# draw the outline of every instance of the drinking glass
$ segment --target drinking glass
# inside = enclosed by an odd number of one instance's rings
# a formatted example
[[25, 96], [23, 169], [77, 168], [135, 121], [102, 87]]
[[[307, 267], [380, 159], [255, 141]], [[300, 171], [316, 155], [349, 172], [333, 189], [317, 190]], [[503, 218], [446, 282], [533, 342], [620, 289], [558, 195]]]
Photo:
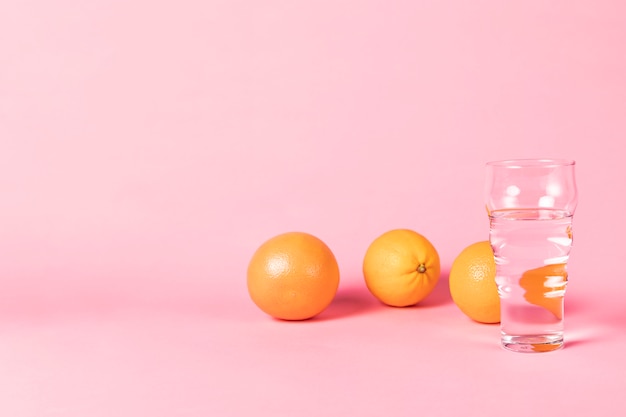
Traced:
[[496, 281], [501, 302], [501, 343], [505, 349], [520, 352], [547, 352], [562, 348], [564, 337], [563, 304], [567, 281], [567, 264], [572, 244], [572, 221], [577, 202], [577, 190], [575, 180], [575, 162], [571, 160], [553, 159], [519, 159], [488, 162], [486, 166], [485, 199], [490, 222], [489, 239], [495, 256], [496, 266]]

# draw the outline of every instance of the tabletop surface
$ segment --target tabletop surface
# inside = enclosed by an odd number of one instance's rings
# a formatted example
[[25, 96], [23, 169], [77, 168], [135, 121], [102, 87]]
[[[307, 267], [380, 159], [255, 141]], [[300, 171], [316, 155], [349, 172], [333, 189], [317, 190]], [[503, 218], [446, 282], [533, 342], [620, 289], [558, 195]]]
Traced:
[[69, 301], [25, 311], [16, 308], [3, 314], [1, 344], [3, 413], [17, 416], [66, 415], [112, 416], [117, 415], [191, 416], [210, 415], [308, 415], [356, 413], [373, 416], [385, 414], [444, 416], [467, 412], [473, 415], [497, 416], [507, 406], [513, 416], [533, 412], [583, 415], [594, 412], [614, 416], [626, 409], [626, 400], [620, 395], [626, 367], [622, 359], [626, 338], [626, 311], [617, 296], [607, 299], [598, 294], [589, 294], [573, 285], [567, 297], [565, 347], [560, 351], [538, 354], [511, 353], [499, 347], [499, 326], [476, 323], [467, 318], [453, 305], [443, 279], [433, 294], [418, 307], [396, 308], [381, 305], [357, 281], [343, 285], [332, 305], [316, 318], [299, 323], [273, 319], [260, 312], [244, 294], [190, 296], [155, 301], [100, 299]]

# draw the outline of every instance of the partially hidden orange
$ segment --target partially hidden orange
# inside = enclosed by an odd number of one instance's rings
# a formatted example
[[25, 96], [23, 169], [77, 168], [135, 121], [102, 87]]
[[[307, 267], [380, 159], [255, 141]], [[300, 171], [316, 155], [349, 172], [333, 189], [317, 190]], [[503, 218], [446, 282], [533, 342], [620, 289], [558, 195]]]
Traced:
[[335, 256], [326, 244], [318, 238], [310, 234], [301, 232], [290, 232], [273, 237], [262, 244], [255, 252], [250, 260], [247, 272], [247, 285], [250, 297], [261, 310], [273, 317], [286, 320], [304, 320], [314, 317], [326, 309], [335, 296], [339, 285], [339, 269]]
[[430, 241], [415, 231], [404, 229], [397, 229], [386, 232], [374, 240], [368, 248], [365, 255], [363, 265], [363, 272], [367, 288], [380, 301], [388, 305], [396, 307], [404, 307], [414, 305], [426, 298], [434, 289], [440, 277], [440, 259], [437, 251]]
[[496, 265], [493, 251], [488, 241], [482, 241], [470, 245], [462, 250], [453, 262], [449, 276], [449, 287], [451, 296], [454, 302], [461, 311], [470, 318], [480, 323], [500, 323], [500, 301], [495, 279], [496, 275]]
[[519, 282], [520, 286], [525, 290], [524, 298], [530, 303], [545, 308], [554, 314], [557, 319], [562, 319], [563, 311], [563, 299], [568, 276], [565, 263], [558, 263], [544, 266], [524, 272]]

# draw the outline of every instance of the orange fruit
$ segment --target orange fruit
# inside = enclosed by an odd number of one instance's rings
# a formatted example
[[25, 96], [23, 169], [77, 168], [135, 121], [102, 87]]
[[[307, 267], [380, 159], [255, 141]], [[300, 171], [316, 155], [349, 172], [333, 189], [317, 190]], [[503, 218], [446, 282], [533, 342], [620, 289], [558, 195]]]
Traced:
[[454, 302], [463, 313], [475, 321], [483, 323], [500, 323], [500, 301], [495, 279], [496, 275], [496, 267], [493, 251], [488, 241], [482, 241], [473, 244], [463, 249], [453, 262], [449, 276], [449, 287], [451, 296]]
[[423, 236], [414, 231], [405, 229], [397, 229], [386, 232], [374, 240], [368, 248], [365, 255], [363, 265], [363, 272], [367, 288], [378, 300], [390, 306], [403, 307], [416, 304], [428, 296], [436, 286], [440, 275], [440, 258], [434, 246]]
[[563, 299], [568, 275], [566, 271], [566, 263], [555, 264], [547, 265], [524, 272], [519, 282], [520, 286], [525, 290], [524, 298], [530, 303], [545, 308], [554, 314], [557, 319], [562, 319], [563, 311]]
[[247, 285], [250, 297], [261, 310], [276, 318], [287, 320], [302, 320], [311, 318], [322, 312], [331, 302], [336, 294], [339, 283], [339, 269], [335, 257], [327, 245], [315, 236], [300, 232], [290, 232], [273, 237], [262, 244], [251, 257], [247, 272]]

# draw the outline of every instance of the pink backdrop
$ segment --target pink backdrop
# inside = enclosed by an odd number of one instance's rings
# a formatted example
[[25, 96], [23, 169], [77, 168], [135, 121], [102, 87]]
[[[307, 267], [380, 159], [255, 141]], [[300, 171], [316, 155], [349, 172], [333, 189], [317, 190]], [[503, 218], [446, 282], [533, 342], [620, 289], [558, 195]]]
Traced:
[[[419, 415], [424, 416], [621, 415], [625, 414], [626, 282], [622, 275], [626, 166], [622, 150], [626, 131], [626, 5], [619, 1], [262, 1], [27, 0], [2, 5], [0, 21], [0, 416], [230, 416]], [[488, 226], [482, 199], [483, 166], [486, 161], [514, 157], [558, 157], [576, 159], [580, 196], [566, 305], [566, 349], [534, 357], [503, 351], [499, 346], [499, 327], [470, 322], [451, 302], [446, 273], [461, 248], [487, 237]], [[332, 306], [315, 320], [294, 323], [271, 320], [250, 302], [244, 281], [250, 254], [268, 237], [291, 230], [308, 231], [325, 241], [337, 256], [343, 278]], [[382, 306], [366, 291], [360, 269], [365, 249], [377, 235], [396, 227], [412, 228], [429, 238], [440, 252], [445, 275], [434, 293], [418, 308], [396, 309]]]

